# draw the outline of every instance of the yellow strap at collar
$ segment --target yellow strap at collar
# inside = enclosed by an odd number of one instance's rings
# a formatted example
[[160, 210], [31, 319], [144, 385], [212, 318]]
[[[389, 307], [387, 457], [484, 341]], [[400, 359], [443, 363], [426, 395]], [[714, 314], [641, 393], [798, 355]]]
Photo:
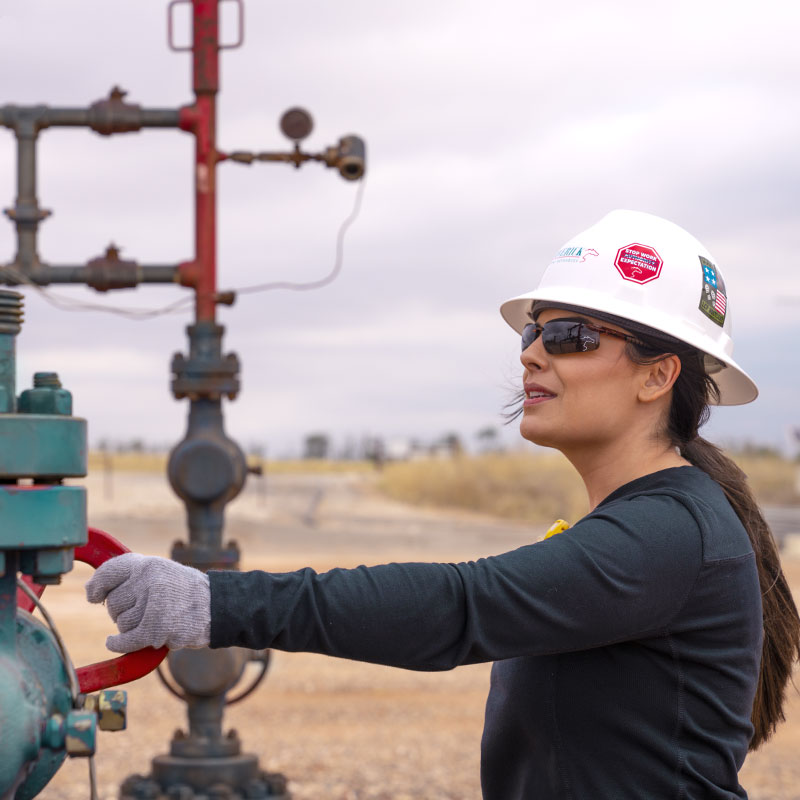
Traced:
[[562, 519], [558, 519], [552, 524], [545, 534], [544, 539], [547, 539], [557, 534], [564, 532], [570, 528], [570, 524]]

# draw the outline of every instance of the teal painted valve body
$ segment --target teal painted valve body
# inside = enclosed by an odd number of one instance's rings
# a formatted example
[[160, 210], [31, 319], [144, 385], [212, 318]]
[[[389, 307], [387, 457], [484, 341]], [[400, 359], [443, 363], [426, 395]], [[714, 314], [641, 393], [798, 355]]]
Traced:
[[17, 606], [17, 572], [29, 575], [39, 584], [59, 583], [61, 575], [72, 569], [74, 548], [87, 541], [86, 497], [84, 487], [62, 485], [63, 478], [85, 476], [87, 462], [86, 421], [72, 416], [72, 395], [62, 387], [55, 373], [36, 373], [33, 387], [16, 397], [15, 339], [22, 322], [22, 295], [0, 290], [0, 496], [0, 730], [2, 734], [2, 757], [0, 761], [0, 797], [26, 800], [35, 796], [51, 779], [68, 753], [86, 755], [93, 751], [96, 714], [76, 709], [62, 654], [49, 628]]
[[[0, 796], [8, 796], [23, 800], [34, 797], [49, 781], [66, 757], [65, 747], [48, 747], [47, 724], [54, 717], [67, 718], [73, 710], [68, 678], [60, 653], [50, 631], [40, 622], [25, 611], [17, 609], [14, 618], [9, 612], [8, 598], [16, 593], [15, 574], [10, 568], [0, 580], [0, 594], [3, 604], [0, 610], [0, 723], [3, 756], [0, 760]], [[3, 794], [13, 787], [18, 790], [10, 795]]]

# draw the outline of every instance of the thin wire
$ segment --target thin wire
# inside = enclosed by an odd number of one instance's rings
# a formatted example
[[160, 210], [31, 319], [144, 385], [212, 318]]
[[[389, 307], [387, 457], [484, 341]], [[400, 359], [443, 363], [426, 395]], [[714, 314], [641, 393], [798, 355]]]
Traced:
[[[9, 265], [0, 269], [21, 284], [29, 286], [38, 292], [45, 301], [60, 310], [69, 311], [98, 311], [116, 314], [138, 321], [149, 319], [163, 315], [179, 313], [189, 309], [195, 302], [195, 296], [187, 296], [159, 308], [144, 309], [108, 305], [83, 301], [56, 293], [36, 283]], [[280, 281], [247, 286], [232, 290], [234, 294], [248, 294], [274, 290], [283, 290], [304, 291], [322, 288], [333, 282], [338, 276], [343, 265], [344, 239], [346, 232], [359, 216], [366, 181], [362, 178], [356, 194], [352, 210], [348, 216], [342, 223], [337, 234], [334, 266], [329, 274], [318, 280], [306, 282], [296, 282]]]
[[[269, 660], [267, 657], [260, 660], [261, 667], [259, 675], [255, 678], [247, 688], [231, 698], [226, 697], [226, 706], [228, 706], [239, 702], [243, 700], [253, 692], [265, 678], [268, 668]], [[255, 663], [254, 660], [247, 663]]]
[[282, 289], [286, 290], [301, 291], [318, 289], [328, 285], [337, 278], [341, 270], [343, 261], [344, 238], [347, 231], [359, 216], [366, 181], [362, 178], [356, 194], [352, 210], [349, 215], [340, 226], [337, 236], [334, 266], [328, 275], [318, 280], [306, 282], [293, 282], [281, 281], [258, 284], [235, 289], [236, 294], [245, 294]]
[[164, 686], [175, 696], [183, 701], [187, 701], [186, 695], [175, 688], [167, 679], [161, 664], [157, 664], [156, 671], [158, 676]]
[[90, 800], [99, 800], [97, 789], [97, 779], [94, 759], [94, 755], [89, 757], [89, 772], [90, 794]]
[[57, 644], [69, 678], [73, 704], [77, 701], [77, 698], [80, 693], [80, 687], [76, 672], [68, 653], [63, 640], [53, 620], [37, 596], [24, 581], [17, 577], [16, 581], [17, 585], [27, 596], [31, 600], [42, 615], [52, 632]]

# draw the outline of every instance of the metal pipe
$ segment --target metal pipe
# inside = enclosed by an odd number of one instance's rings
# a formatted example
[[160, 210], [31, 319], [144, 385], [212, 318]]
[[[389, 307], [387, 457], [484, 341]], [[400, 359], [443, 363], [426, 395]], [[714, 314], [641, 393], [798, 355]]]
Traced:
[[[48, 283], [64, 284], [69, 283], [82, 283], [95, 287], [96, 272], [86, 265], [46, 265], [41, 273]], [[135, 272], [135, 285], [142, 283], [177, 283], [178, 265], [136, 265]], [[107, 288], [128, 288], [111, 286]]]
[[0, 125], [13, 129], [17, 131], [21, 125], [31, 121], [34, 125], [34, 132], [37, 132], [40, 127], [38, 122], [47, 110], [47, 106], [43, 105], [29, 106], [20, 106], [12, 104], [0, 106]]
[[213, 743], [223, 739], [222, 730], [222, 723], [225, 700], [224, 695], [215, 695], [213, 696], [190, 696], [187, 706], [188, 717], [190, 726], [190, 736], [208, 743]]
[[38, 266], [39, 262], [37, 250], [37, 240], [38, 226], [17, 222], [17, 255], [15, 260], [9, 267], [15, 269], [27, 278], [34, 274]]
[[[53, 266], [40, 263], [37, 248], [38, 225], [51, 213], [39, 207], [36, 191], [36, 145], [39, 131], [50, 126], [86, 126], [103, 135], [137, 130], [141, 127], [179, 127], [181, 114], [179, 109], [145, 109], [124, 103], [124, 91], [114, 88], [108, 100], [100, 101], [87, 109], [73, 108], [49, 108], [45, 106], [0, 106], [0, 124], [12, 128], [17, 140], [17, 194], [15, 206], [6, 212], [15, 225], [17, 236], [17, 253], [12, 263], [0, 268], [1, 281], [9, 286], [30, 282], [40, 285], [52, 283], [85, 283], [100, 291], [116, 288], [128, 288], [143, 283], [177, 283], [177, 267], [157, 265], [141, 266], [132, 261], [121, 261], [115, 249], [113, 256], [91, 260], [86, 265]], [[21, 273], [21, 279], [12, 272]]]
[[17, 233], [17, 254], [15, 259], [23, 273], [34, 271], [39, 261], [36, 247], [38, 224], [50, 214], [39, 207], [36, 192], [36, 143], [39, 117], [38, 109], [33, 108], [29, 113], [20, 115], [16, 122], [15, 132], [17, 140], [17, 195], [14, 208], [6, 212], [15, 225]]
[[8, 550], [3, 552], [3, 568], [0, 572], [0, 654], [13, 654], [16, 650], [16, 616], [17, 608], [16, 597], [17, 593], [16, 578], [16, 572], [18, 568], [18, 552]]
[[196, 144], [195, 194], [196, 216], [196, 260], [198, 267], [196, 282], [196, 320], [214, 322], [216, 305], [216, 199], [215, 184], [218, 155], [216, 147], [216, 97], [219, 87], [219, 17], [218, 0], [193, 0], [193, 87], [196, 98], [193, 115]]
[[139, 283], [178, 283], [178, 277], [179, 265], [143, 265], [139, 267]]
[[[110, 262], [103, 259], [96, 259], [84, 265], [54, 265], [42, 264], [37, 261], [35, 267], [31, 269], [18, 258], [15, 262], [0, 267], [0, 284], [13, 285], [34, 284], [40, 286], [55, 284], [85, 284], [99, 291], [123, 288], [133, 288], [141, 283], [170, 284], [179, 282], [179, 265], [139, 265], [134, 262]], [[25, 230], [24, 244], [30, 247], [28, 234]]]
[[[33, 119], [37, 131], [47, 128], [92, 128], [96, 121], [96, 105], [85, 108], [55, 108], [48, 106], [26, 106], [6, 105], [0, 107], [0, 124], [7, 128], [16, 128], [26, 120]], [[135, 109], [137, 128], [176, 128], [180, 126], [180, 110], [173, 108], [142, 108], [138, 106], [120, 103], [119, 105], [129, 110]]]
[[[5, 105], [0, 108], [0, 125], [16, 129], [21, 122], [34, 117], [37, 131], [49, 127], [94, 127], [97, 115], [96, 106], [71, 108], [63, 107]], [[180, 113], [178, 109], [162, 108], [143, 108], [133, 105], [119, 103], [119, 107], [129, 110], [135, 109], [137, 128], [145, 127], [160, 128], [178, 128]]]
[[[40, 127], [94, 127], [96, 118], [93, 106], [87, 109], [53, 108], [47, 108], [44, 124]], [[161, 109], [157, 108], [147, 109], [136, 106], [126, 106], [132, 109], [136, 109], [137, 127], [170, 128], [177, 128], [179, 124], [179, 111], [175, 109]]]
[[18, 126], [17, 134], [18, 154], [17, 171], [18, 205], [32, 205], [36, 203], [36, 181], [35, 174], [36, 152], [36, 130], [32, 124]]

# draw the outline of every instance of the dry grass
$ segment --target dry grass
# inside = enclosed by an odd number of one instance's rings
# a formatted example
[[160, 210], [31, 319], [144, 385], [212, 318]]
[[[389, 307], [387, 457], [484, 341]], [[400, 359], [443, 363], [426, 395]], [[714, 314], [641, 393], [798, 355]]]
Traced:
[[[123, 452], [110, 452], [90, 451], [88, 458], [89, 473], [99, 473], [109, 468], [116, 472], [143, 473], [166, 473], [168, 453], [127, 451]], [[252, 465], [263, 465], [266, 472], [276, 474], [308, 474], [354, 472], [372, 472], [375, 466], [369, 461], [341, 461], [314, 459], [303, 459], [280, 461], [265, 460], [249, 455], [246, 460]]]
[[[530, 522], [548, 522], [560, 516], [574, 522], [585, 514], [588, 508], [582, 484], [575, 471], [562, 455], [556, 452], [535, 453], [516, 452], [452, 458], [435, 458], [388, 464], [376, 480], [376, 487], [388, 497], [414, 505], [436, 508], [462, 509], [504, 518]], [[747, 474], [760, 503], [768, 505], [800, 505], [800, 464], [769, 454], [734, 454], [733, 458]], [[89, 472], [95, 474], [105, 471], [107, 462], [115, 473], [166, 473], [167, 454], [134, 452], [110, 453], [91, 452], [89, 456]], [[374, 472], [373, 464], [366, 461], [295, 460], [291, 461], [266, 461], [266, 474], [318, 474], [352, 472], [368, 475]], [[249, 463], [260, 464], [260, 460], [249, 457]]]
[[[588, 508], [582, 483], [572, 466], [558, 453], [520, 453], [492, 454], [444, 460], [434, 459], [391, 464], [387, 466], [378, 482], [378, 488], [388, 496], [408, 503], [432, 507], [463, 509], [521, 521], [542, 522], [561, 517], [573, 522], [585, 514]], [[797, 484], [798, 464], [774, 455], [733, 454], [734, 458], [746, 473], [760, 503], [766, 505], [798, 505], [800, 501]]]
[[265, 468], [267, 472], [275, 474], [309, 474], [332, 473], [371, 473], [375, 471], [375, 465], [369, 461], [344, 461], [313, 459], [298, 459], [296, 460], [268, 461]]
[[110, 452], [90, 451], [88, 457], [88, 469], [90, 473], [100, 472], [110, 468], [115, 471], [126, 472], [146, 473], [159, 472], [164, 473], [166, 469], [167, 453], [159, 453], [128, 451], [124, 452]]
[[800, 493], [798, 485], [800, 481], [800, 464], [774, 455], [762, 454], [739, 454], [733, 453], [732, 457], [748, 476], [749, 481], [760, 503], [766, 505], [800, 505]]
[[413, 504], [436, 507], [464, 509], [510, 519], [534, 522], [551, 521], [560, 517], [574, 522], [589, 510], [583, 485], [574, 469], [560, 453], [533, 454], [520, 452], [505, 454], [490, 454], [450, 459], [429, 459], [387, 465], [378, 483], [378, 488], [392, 498]]

